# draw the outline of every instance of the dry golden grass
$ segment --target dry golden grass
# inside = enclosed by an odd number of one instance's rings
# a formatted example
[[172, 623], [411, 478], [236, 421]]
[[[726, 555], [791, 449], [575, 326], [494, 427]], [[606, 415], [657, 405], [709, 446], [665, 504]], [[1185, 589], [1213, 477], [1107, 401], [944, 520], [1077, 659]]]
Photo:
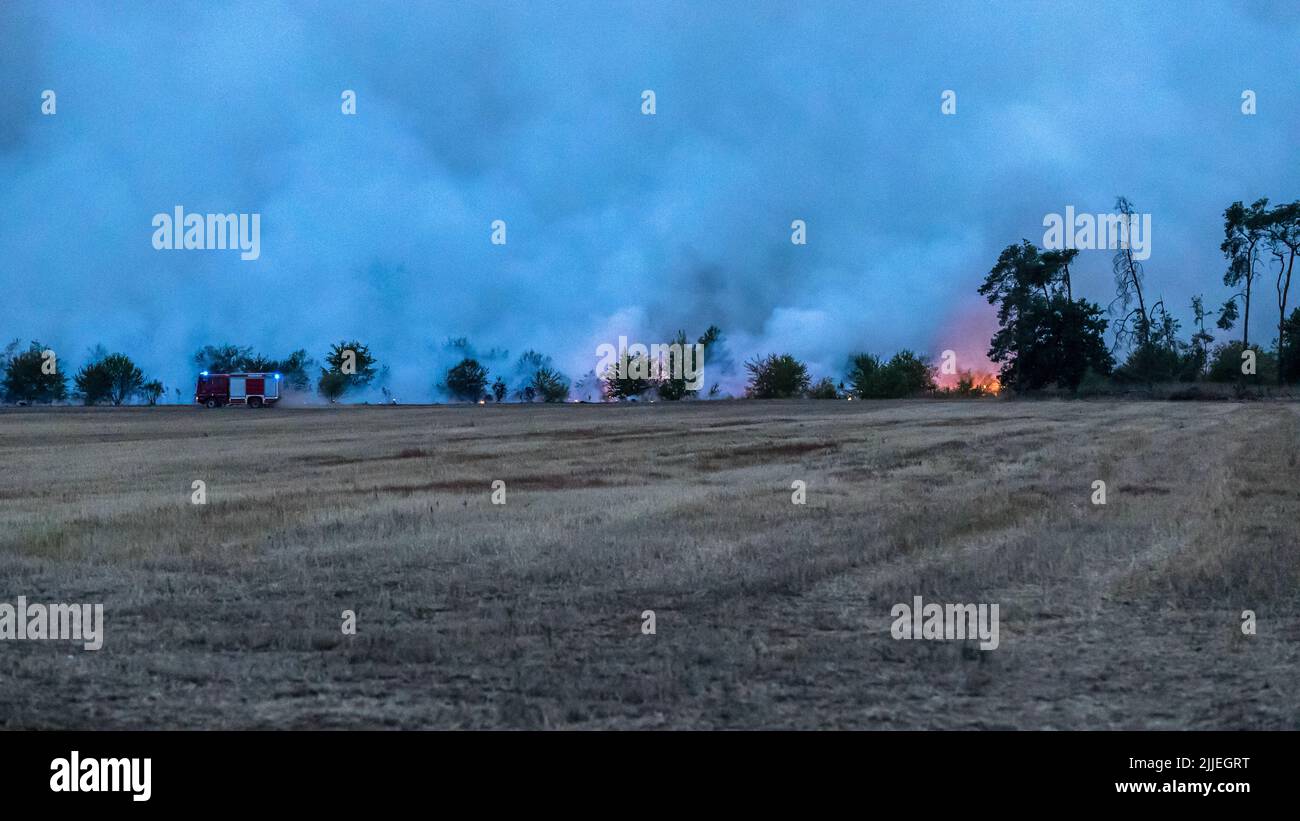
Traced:
[[[107, 637], [99, 653], [63, 642], [0, 642], [0, 726], [95, 728], [206, 727], [411, 727], [1300, 728], [1300, 467], [1300, 403], [950, 402], [753, 402], [639, 406], [369, 407], [306, 409], [25, 409], [0, 413], [0, 600], [104, 602]], [[890, 607], [919, 594], [929, 601], [1000, 603], [1001, 648], [984, 653], [961, 643], [892, 640]], [[359, 635], [341, 635], [340, 612], [357, 611]], [[1258, 613], [1259, 635], [1241, 635], [1241, 610]], [[655, 609], [658, 635], [641, 635], [640, 613]], [[1090, 504], [1093, 480], [1107, 481], [1108, 505]], [[207, 482], [208, 505], [190, 504], [191, 482]], [[791, 481], [807, 482], [808, 504], [791, 505]], [[507, 505], [489, 503], [494, 479], [507, 482]]]

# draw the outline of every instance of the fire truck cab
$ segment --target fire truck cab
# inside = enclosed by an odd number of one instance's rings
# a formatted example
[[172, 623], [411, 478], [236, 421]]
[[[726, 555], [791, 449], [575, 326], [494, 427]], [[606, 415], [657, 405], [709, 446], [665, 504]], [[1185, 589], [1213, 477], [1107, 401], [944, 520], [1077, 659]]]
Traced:
[[195, 402], [209, 408], [216, 408], [225, 405], [245, 405], [252, 408], [273, 406], [280, 398], [282, 378], [280, 373], [245, 373], [213, 374], [206, 371], [200, 373], [196, 387]]

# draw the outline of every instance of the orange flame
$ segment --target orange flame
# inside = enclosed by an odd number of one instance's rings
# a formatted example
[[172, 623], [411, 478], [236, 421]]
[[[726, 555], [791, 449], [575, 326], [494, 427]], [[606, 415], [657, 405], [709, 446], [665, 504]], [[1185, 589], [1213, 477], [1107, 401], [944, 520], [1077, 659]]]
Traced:
[[992, 373], [981, 371], [964, 371], [954, 374], [940, 374], [936, 376], [936, 383], [940, 390], [954, 392], [960, 391], [964, 388], [964, 392], [987, 395], [996, 395], [1000, 393], [1001, 387], [998, 377]]
[[970, 375], [973, 388], [978, 388], [991, 395], [997, 395], [1001, 388], [999, 379], [996, 375], [989, 373], [974, 373]]

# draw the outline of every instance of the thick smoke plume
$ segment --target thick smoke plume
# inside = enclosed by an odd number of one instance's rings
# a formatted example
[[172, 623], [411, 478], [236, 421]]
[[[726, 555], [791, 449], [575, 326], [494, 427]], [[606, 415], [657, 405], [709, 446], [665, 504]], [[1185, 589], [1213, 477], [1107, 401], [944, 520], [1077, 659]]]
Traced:
[[[528, 348], [547, 354], [575, 383], [594, 367], [596, 346], [623, 336], [650, 344], [718, 325], [726, 333], [721, 372], [706, 370], [706, 381], [738, 394], [744, 359], [784, 351], [806, 359], [814, 376], [839, 376], [851, 351], [983, 354], [987, 328], [973, 291], [1004, 245], [1040, 235], [1043, 215], [1070, 206], [1102, 212], [1123, 192], [1155, 217], [1148, 286], [1185, 314], [1191, 294], [1219, 289], [1221, 210], [1233, 199], [1300, 189], [1293, 142], [1297, 123], [1297, 14], [1289, 4], [1224, 4], [1186, 20], [1175, 5], [1103, 4], [1012, 6], [1015, 28], [993, 27], [987, 8], [848, 4], [838, 8], [742, 3], [130, 4], [4, 2], [0, 16], [0, 336], [42, 340], [74, 364], [95, 343], [131, 354], [147, 373], [189, 391], [192, 353], [204, 344], [242, 343], [275, 357], [303, 347], [319, 360], [331, 342], [358, 337], [388, 366], [388, 389], [404, 401], [436, 400], [453, 339], [468, 338], [496, 376]], [[236, 251], [157, 251], [150, 244], [152, 216], [182, 206], [189, 212], [261, 214], [260, 257], [244, 262]], [[1105, 304], [1112, 289], [1106, 253], [1080, 258], [1075, 291]], [[1245, 84], [1260, 93], [1260, 114], [1245, 118], [1236, 103]], [[57, 92], [57, 114], [40, 114], [42, 90]], [[794, 219], [807, 222], [807, 245], [789, 242]], [[957, 114], [939, 113], [944, 89], [957, 92]], [[357, 115], [340, 113], [343, 90], [356, 91]], [[506, 221], [507, 244], [489, 242], [492, 221]], [[656, 92], [656, 114], [641, 114], [645, 89]]]

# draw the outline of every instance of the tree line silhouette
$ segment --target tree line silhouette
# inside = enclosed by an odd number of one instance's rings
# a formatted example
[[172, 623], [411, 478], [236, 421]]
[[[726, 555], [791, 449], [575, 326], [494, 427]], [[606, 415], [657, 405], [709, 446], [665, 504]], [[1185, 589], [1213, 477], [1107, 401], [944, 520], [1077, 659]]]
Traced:
[[[1107, 309], [1073, 294], [1070, 269], [1081, 251], [1042, 249], [1027, 240], [1005, 247], [977, 290], [996, 310], [998, 328], [990, 340], [988, 358], [999, 366], [998, 383], [1002, 389], [1024, 395], [1052, 388], [1073, 393], [1107, 384], [1132, 386], [1176, 382], [1232, 382], [1243, 395], [1251, 385], [1300, 383], [1300, 307], [1287, 312], [1295, 259], [1300, 252], [1300, 201], [1271, 206], [1267, 197], [1248, 205], [1238, 200], [1225, 208], [1221, 250], [1227, 263], [1222, 284], [1231, 291], [1218, 309], [1214, 326], [1228, 332], [1240, 325], [1241, 337], [1218, 343], [1205, 326], [1210, 314], [1202, 294], [1191, 298], [1193, 328], [1187, 339], [1162, 298], [1152, 298], [1143, 264], [1123, 242], [1111, 259], [1116, 295]], [[992, 391], [967, 370], [953, 385], [939, 389], [931, 360], [908, 349], [887, 359], [864, 352], [849, 354], [842, 379], [813, 378], [805, 364], [789, 353], [761, 355], [745, 363], [747, 398], [877, 399], [928, 396], [980, 397]], [[0, 399], [18, 404], [77, 402], [119, 405], [136, 400], [155, 405], [166, 389], [158, 379], [148, 379], [128, 355], [95, 347], [69, 383], [52, 352], [35, 340], [24, 350], [16, 339], [0, 353]], [[214, 373], [279, 372], [289, 390], [314, 391], [332, 403], [377, 386], [385, 401], [396, 402], [387, 386], [388, 370], [359, 339], [334, 342], [319, 365], [303, 348], [277, 359], [235, 344], [204, 346], [191, 358], [196, 369]], [[528, 349], [506, 373], [494, 374], [476, 356], [466, 355], [444, 372], [434, 388], [448, 399], [464, 402], [563, 402], [572, 396], [571, 382], [546, 355]], [[588, 373], [576, 387], [595, 388], [604, 401], [679, 400], [699, 397], [675, 359], [691, 348], [685, 331], [678, 331], [664, 361], [650, 364], [643, 355], [624, 355], [603, 374]], [[1270, 274], [1277, 311], [1276, 336], [1268, 349], [1250, 341], [1250, 319], [1259, 302], [1259, 282]], [[696, 340], [709, 360], [722, 341], [722, 330], [712, 325]], [[1137, 210], [1126, 197], [1117, 198], [1115, 213], [1130, 218]], [[716, 381], [705, 393], [709, 398], [720, 395]], [[1112, 345], [1104, 340], [1114, 318]], [[177, 402], [183, 401], [182, 387], [175, 388]]]
[[[998, 329], [991, 340], [989, 358], [1000, 365], [1001, 385], [1022, 394], [1053, 386], [1077, 392], [1085, 380], [1110, 379], [1119, 383], [1195, 382], [1204, 380], [1237, 383], [1239, 388], [1274, 381], [1279, 385], [1300, 381], [1300, 308], [1287, 315], [1294, 262], [1300, 250], [1300, 201], [1269, 208], [1267, 199], [1258, 199], [1248, 207], [1238, 200], [1224, 210], [1224, 238], [1220, 248], [1228, 264], [1222, 282], [1233, 291], [1218, 310], [1217, 327], [1228, 332], [1240, 321], [1241, 339], [1209, 348], [1215, 337], [1204, 327], [1208, 313], [1201, 294], [1191, 300], [1194, 330], [1186, 341], [1179, 336], [1181, 324], [1167, 309], [1163, 300], [1150, 298], [1143, 265], [1123, 242], [1112, 258], [1116, 297], [1106, 313], [1095, 303], [1073, 297], [1069, 269], [1079, 250], [1042, 250], [1027, 240], [1004, 249], [978, 290], [997, 309]], [[1277, 301], [1277, 334], [1271, 351], [1250, 343], [1250, 315], [1257, 298], [1256, 285], [1266, 271], [1273, 274]], [[1107, 313], [1117, 317], [1112, 347], [1106, 347]], [[1120, 196], [1115, 211], [1127, 216], [1135, 213], [1131, 202]], [[1127, 348], [1125, 359], [1118, 361], [1116, 355]]]

